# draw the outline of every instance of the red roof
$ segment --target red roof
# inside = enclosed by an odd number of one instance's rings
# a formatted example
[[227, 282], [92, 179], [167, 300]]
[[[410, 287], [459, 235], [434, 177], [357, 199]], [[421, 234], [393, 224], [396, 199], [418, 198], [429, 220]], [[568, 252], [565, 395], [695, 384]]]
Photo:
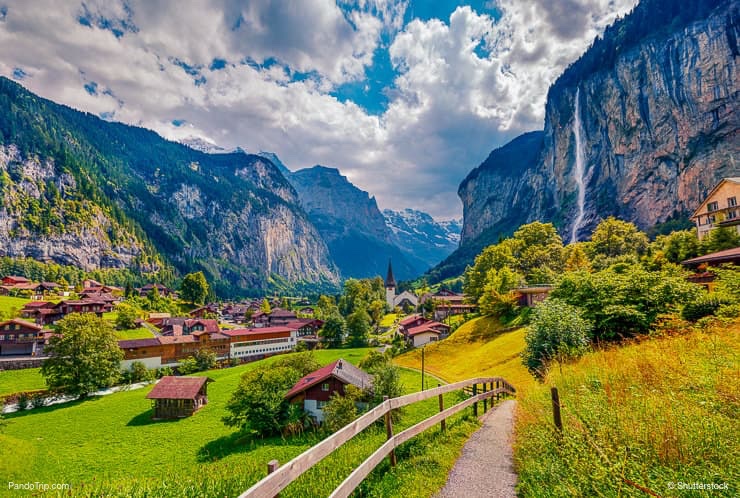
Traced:
[[0, 327], [4, 326], [4, 325], [13, 323], [19, 325], [23, 327], [28, 328], [39, 331], [44, 327], [38, 325], [34, 323], [19, 319], [11, 319], [11, 320], [0, 322]]
[[339, 359], [305, 376], [298, 381], [284, 397], [289, 399], [317, 384], [333, 376], [345, 384], [352, 384], [361, 389], [367, 388], [371, 388], [373, 384], [373, 379], [370, 375], [343, 359]]
[[249, 328], [238, 329], [224, 330], [221, 333], [231, 337], [238, 336], [242, 336], [257, 335], [269, 333], [290, 333], [292, 329], [287, 326], [275, 326], [273, 327]]
[[54, 303], [47, 302], [43, 301], [35, 301], [24, 304], [24, 309], [31, 309], [49, 307], [54, 306]]
[[30, 282], [30, 280], [24, 277], [20, 276], [7, 276], [2, 278], [2, 280], [6, 280], [18, 283], [25, 283]]
[[419, 314], [414, 314], [400, 321], [399, 324], [401, 326], [405, 326], [423, 317]]
[[411, 336], [425, 332], [433, 332], [439, 334], [443, 333], [433, 327], [442, 327], [447, 329], [451, 328], [444, 324], [437, 322], [431, 321], [418, 326], [407, 330], [407, 335]]
[[146, 397], [149, 399], [195, 399], [203, 386], [209, 381], [212, 381], [207, 377], [185, 377], [165, 376], [159, 381]]

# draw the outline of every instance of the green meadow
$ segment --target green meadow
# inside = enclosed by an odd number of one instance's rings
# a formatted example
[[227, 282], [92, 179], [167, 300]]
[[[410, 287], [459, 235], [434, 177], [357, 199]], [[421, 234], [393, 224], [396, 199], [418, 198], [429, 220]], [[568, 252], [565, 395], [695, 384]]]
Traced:
[[[71, 484], [71, 495], [79, 496], [236, 496], [265, 475], [266, 463], [274, 458], [284, 463], [319, 441], [326, 435], [309, 431], [296, 437], [256, 439], [244, 436], [220, 422], [226, 412], [224, 407], [244, 372], [271, 363], [275, 358], [231, 368], [204, 373], [215, 381], [209, 385], [209, 404], [192, 417], [174, 421], [151, 421], [151, 402], [144, 397], [151, 388], [122, 392], [102, 397], [6, 415], [0, 435], [0, 474], [15, 482], [62, 482]], [[435, 428], [405, 444], [398, 450], [399, 464], [392, 470], [386, 461], [362, 484], [361, 493], [366, 496], [388, 496], [400, 493], [409, 496], [430, 496], [444, 484], [447, 474], [467, 438], [478, 426], [478, 422], [467, 414], [452, 418], [444, 435]], [[289, 486], [280, 496], [326, 496], [385, 440], [385, 428], [380, 424], [368, 429]], [[396, 430], [401, 430], [435, 413], [437, 409], [437, 398], [406, 408]], [[316, 357], [323, 365], [341, 357], [356, 364], [370, 349], [319, 350]], [[0, 385], [27, 388], [38, 380], [32, 374], [25, 380], [16, 378], [12, 372], [0, 372]], [[408, 393], [418, 389], [420, 373], [402, 369], [402, 381]], [[458, 399], [454, 392], [446, 398], [447, 407]]]

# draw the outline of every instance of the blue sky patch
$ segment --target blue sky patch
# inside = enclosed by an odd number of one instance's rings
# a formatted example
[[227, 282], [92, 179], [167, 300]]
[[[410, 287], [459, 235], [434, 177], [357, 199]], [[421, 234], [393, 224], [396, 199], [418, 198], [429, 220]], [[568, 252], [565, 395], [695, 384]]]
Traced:
[[226, 66], [227, 62], [226, 60], [218, 58], [214, 58], [211, 63], [208, 70], [213, 71], [220, 70], [224, 68]]
[[98, 85], [96, 82], [89, 82], [84, 85], [84, 89], [86, 90], [89, 95], [95, 96], [97, 95], [97, 91]]
[[0, 6], [0, 22], [5, 20], [7, 16], [8, 9], [7, 6]]
[[176, 127], [180, 127], [184, 125], [187, 121], [183, 119], [175, 119], [171, 121], [172, 125]]
[[26, 78], [27, 74], [22, 68], [16, 67], [13, 71], [12, 75], [13, 79], [20, 80], [22, 80]]
[[351, 101], [366, 110], [369, 114], [380, 115], [388, 108], [389, 102], [387, 94], [389, 89], [393, 87], [393, 82], [397, 74], [392, 65], [387, 47], [381, 47], [375, 50], [372, 65], [365, 69], [365, 79], [340, 85], [331, 95], [343, 102]]

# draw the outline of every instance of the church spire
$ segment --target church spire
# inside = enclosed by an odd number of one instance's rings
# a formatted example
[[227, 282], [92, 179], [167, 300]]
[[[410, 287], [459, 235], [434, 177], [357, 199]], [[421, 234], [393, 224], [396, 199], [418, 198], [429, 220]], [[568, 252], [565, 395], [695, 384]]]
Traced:
[[385, 282], [385, 287], [388, 288], [395, 288], [396, 286], [396, 282], [393, 273], [391, 261], [389, 258], [388, 270]]

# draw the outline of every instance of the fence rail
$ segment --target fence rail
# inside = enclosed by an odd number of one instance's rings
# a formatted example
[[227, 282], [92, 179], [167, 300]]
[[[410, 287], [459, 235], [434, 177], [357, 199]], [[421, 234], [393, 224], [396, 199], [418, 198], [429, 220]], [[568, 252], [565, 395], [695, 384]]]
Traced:
[[[386, 456], [390, 455], [395, 463], [395, 448], [438, 423], [444, 428], [444, 423], [447, 418], [472, 405], [474, 414], [478, 415], [478, 402], [483, 401], [485, 410], [489, 398], [516, 394], [514, 387], [501, 377], [481, 377], [458, 382], [419, 392], [386, 400], [346, 426], [290, 461], [274, 470], [266, 477], [252, 486], [239, 498], [273, 498], [282, 490], [304, 473], [372, 424], [385, 417], [388, 430], [388, 440], [352, 472], [338, 488], [331, 494], [331, 498], [347, 497]], [[435, 397], [440, 398], [440, 412], [395, 435], [392, 432], [391, 417], [386, 415], [399, 408]], [[472, 388], [469, 398], [447, 409], [443, 409], [442, 394]], [[482, 390], [478, 391], [478, 385], [482, 385]]]

